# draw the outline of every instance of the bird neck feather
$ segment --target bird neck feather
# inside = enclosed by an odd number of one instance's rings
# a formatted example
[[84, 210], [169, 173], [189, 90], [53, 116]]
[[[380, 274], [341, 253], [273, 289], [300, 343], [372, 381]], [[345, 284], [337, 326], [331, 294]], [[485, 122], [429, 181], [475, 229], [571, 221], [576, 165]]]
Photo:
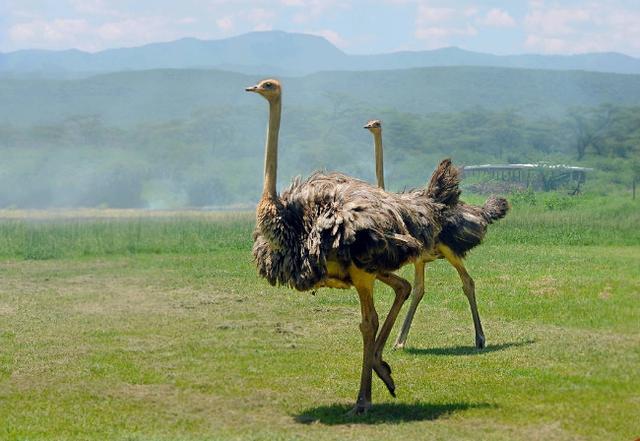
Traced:
[[263, 197], [268, 196], [273, 198], [277, 196], [276, 190], [277, 172], [278, 137], [280, 124], [281, 110], [281, 98], [278, 96], [269, 101], [269, 121], [267, 131], [265, 150], [265, 161], [264, 178]]
[[385, 188], [384, 179], [383, 154], [382, 135], [381, 130], [374, 133], [375, 153], [375, 157], [376, 173], [377, 183], [378, 187], [383, 189]]
[[282, 213], [283, 207], [282, 203], [276, 192], [277, 170], [278, 137], [280, 124], [281, 110], [281, 98], [278, 96], [269, 100], [269, 119], [266, 139], [265, 154], [264, 184], [262, 197], [257, 208], [257, 224], [264, 237], [268, 240], [272, 248], [277, 249], [283, 244], [283, 237], [282, 230], [284, 226]]

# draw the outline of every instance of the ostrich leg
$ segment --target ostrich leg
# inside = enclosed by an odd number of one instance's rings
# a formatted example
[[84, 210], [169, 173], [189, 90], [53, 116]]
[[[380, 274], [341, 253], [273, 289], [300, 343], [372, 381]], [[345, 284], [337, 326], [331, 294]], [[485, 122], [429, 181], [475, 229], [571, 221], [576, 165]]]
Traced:
[[373, 288], [375, 279], [375, 275], [367, 273], [352, 265], [349, 270], [351, 279], [358, 293], [361, 307], [362, 320], [360, 327], [363, 339], [363, 358], [360, 388], [355, 406], [350, 413], [356, 415], [366, 413], [371, 406], [371, 396], [372, 370], [374, 362], [375, 338], [378, 327], [378, 317], [374, 307], [373, 294]]
[[404, 348], [413, 319], [418, 306], [424, 295], [424, 276], [425, 262], [421, 260], [415, 262], [415, 268], [414, 283], [412, 295], [412, 301], [399, 334], [394, 344], [394, 348], [400, 349]]
[[474, 281], [468, 273], [462, 260], [457, 256], [447, 247], [441, 246], [440, 250], [449, 262], [457, 271], [463, 283], [463, 291], [467, 298], [469, 303], [474, 323], [475, 333], [475, 341], [477, 349], [483, 349], [485, 346], [485, 338], [476, 304], [475, 293], [475, 285]]
[[378, 376], [385, 384], [391, 395], [395, 398], [395, 385], [391, 375], [391, 368], [382, 358], [382, 353], [387, 340], [403, 304], [409, 296], [411, 289], [410, 283], [404, 279], [396, 275], [390, 273], [388, 274], [381, 274], [377, 275], [377, 279], [393, 288], [395, 292], [395, 298], [391, 308], [376, 339], [373, 366], [374, 370]]

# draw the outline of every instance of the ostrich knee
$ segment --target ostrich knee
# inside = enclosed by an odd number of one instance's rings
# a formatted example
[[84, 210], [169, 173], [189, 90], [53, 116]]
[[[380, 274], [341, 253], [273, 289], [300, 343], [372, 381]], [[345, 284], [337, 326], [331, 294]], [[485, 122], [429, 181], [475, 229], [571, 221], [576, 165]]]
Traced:
[[475, 282], [467, 272], [463, 269], [461, 276], [463, 283], [463, 291], [467, 298], [469, 303], [474, 323], [475, 335], [475, 341], [477, 349], [484, 349], [486, 342], [477, 306], [475, 295]]
[[424, 295], [424, 274], [425, 262], [420, 261], [415, 264], [415, 269], [414, 284], [411, 297], [412, 297], [412, 301], [404, 321], [400, 332], [394, 344], [394, 348], [399, 349], [404, 348], [412, 322], [418, 306]]

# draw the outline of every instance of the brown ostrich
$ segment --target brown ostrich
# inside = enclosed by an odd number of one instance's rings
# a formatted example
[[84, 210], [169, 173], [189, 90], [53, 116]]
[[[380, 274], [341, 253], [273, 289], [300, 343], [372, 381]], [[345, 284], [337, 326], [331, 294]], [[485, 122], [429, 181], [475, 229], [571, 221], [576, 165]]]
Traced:
[[[363, 357], [360, 386], [353, 414], [365, 413], [371, 407], [371, 383], [373, 370], [382, 379], [391, 394], [395, 396], [395, 387], [389, 365], [381, 358], [384, 346], [403, 303], [410, 293], [410, 283], [391, 272], [418, 258], [425, 245], [433, 246], [440, 230], [441, 217], [445, 207], [429, 198], [425, 189], [402, 194], [390, 194], [363, 181], [337, 173], [316, 173], [305, 180], [296, 180], [279, 196], [276, 191], [277, 155], [281, 108], [281, 84], [275, 79], [266, 79], [245, 90], [262, 95], [269, 102], [269, 120], [267, 132], [263, 194], [256, 210], [257, 223], [254, 235], [253, 255], [259, 274], [273, 285], [280, 284], [302, 291], [323, 287], [340, 288], [355, 287], [360, 300], [362, 321], [360, 325], [363, 341]], [[386, 319], [378, 333], [378, 316], [374, 307], [373, 288], [376, 279], [392, 287], [395, 293], [395, 299]], [[439, 188], [448, 189], [442, 182]]]
[[[463, 260], [468, 251], [480, 244], [486, 233], [488, 224], [505, 216], [509, 208], [508, 200], [491, 196], [482, 207], [466, 204], [459, 200], [460, 191], [458, 185], [460, 179], [458, 170], [452, 166], [445, 168], [449, 178], [444, 180], [438, 174], [443, 172], [441, 164], [432, 177], [427, 190], [428, 196], [448, 207], [444, 214], [443, 223], [433, 249], [424, 251], [419, 259], [414, 260], [415, 273], [411, 304], [400, 332], [394, 344], [394, 348], [403, 348], [405, 344], [417, 308], [424, 295], [424, 271], [426, 263], [438, 259], [445, 259], [456, 269], [463, 283], [463, 291], [469, 301], [475, 329], [475, 343], [477, 348], [481, 349], [485, 347], [485, 338], [475, 300], [475, 283], [465, 268]], [[380, 120], [371, 120], [363, 127], [372, 133], [374, 138], [377, 183], [378, 187], [384, 189], [383, 168], [382, 124]], [[443, 182], [453, 187], [445, 189], [441, 188]], [[439, 195], [444, 196], [443, 200]]]

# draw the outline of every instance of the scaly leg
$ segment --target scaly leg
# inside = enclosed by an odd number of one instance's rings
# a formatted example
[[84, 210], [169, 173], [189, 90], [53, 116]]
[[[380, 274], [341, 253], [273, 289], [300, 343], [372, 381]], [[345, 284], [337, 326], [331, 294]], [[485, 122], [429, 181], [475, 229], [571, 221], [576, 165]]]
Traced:
[[414, 265], [415, 268], [414, 283], [412, 294], [412, 301], [403, 324], [400, 332], [394, 344], [394, 348], [399, 349], [404, 348], [413, 319], [418, 306], [424, 295], [424, 289], [425, 285], [424, 278], [424, 271], [426, 262], [422, 260], [417, 260]]
[[453, 251], [447, 247], [441, 246], [440, 250], [445, 257], [457, 271], [463, 283], [463, 291], [467, 298], [469, 303], [474, 323], [476, 348], [481, 349], [485, 347], [485, 338], [476, 304], [475, 291], [475, 285], [474, 281], [468, 273], [461, 258], [453, 253]]
[[385, 384], [391, 395], [395, 398], [395, 385], [391, 375], [391, 368], [382, 358], [382, 353], [387, 340], [403, 304], [409, 296], [411, 289], [410, 283], [404, 279], [394, 274], [389, 273], [387, 274], [378, 274], [377, 279], [393, 288], [395, 293], [395, 298], [391, 308], [375, 341], [375, 347], [373, 368], [377, 375]]
[[363, 339], [363, 357], [360, 387], [356, 403], [351, 412], [353, 414], [364, 414], [371, 406], [371, 394], [372, 370], [374, 361], [375, 339], [378, 327], [378, 317], [374, 307], [373, 294], [373, 288], [375, 279], [375, 275], [363, 271], [352, 265], [349, 269], [350, 276], [353, 284], [358, 292], [360, 302], [362, 319], [360, 326]]

